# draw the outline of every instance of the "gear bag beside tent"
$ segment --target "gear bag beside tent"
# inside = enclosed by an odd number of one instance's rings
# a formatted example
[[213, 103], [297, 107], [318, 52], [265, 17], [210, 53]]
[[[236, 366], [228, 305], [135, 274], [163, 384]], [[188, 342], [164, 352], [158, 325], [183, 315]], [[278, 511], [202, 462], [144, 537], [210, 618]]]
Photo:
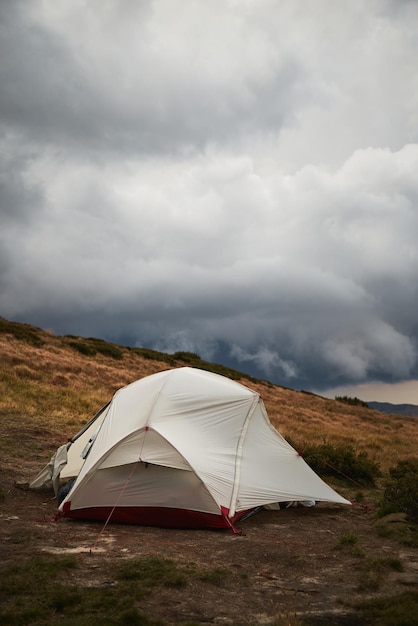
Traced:
[[62, 482], [71, 481], [71, 487], [58, 507], [65, 517], [183, 528], [232, 528], [240, 518], [257, 508], [282, 502], [311, 500], [350, 504], [323, 481], [284, 438], [273, 428], [259, 394], [237, 382], [211, 372], [186, 367], [159, 372], [138, 380], [117, 391], [109, 403], [67, 444], [61, 446], [30, 487], [38, 488], [52, 482], [56, 494]]

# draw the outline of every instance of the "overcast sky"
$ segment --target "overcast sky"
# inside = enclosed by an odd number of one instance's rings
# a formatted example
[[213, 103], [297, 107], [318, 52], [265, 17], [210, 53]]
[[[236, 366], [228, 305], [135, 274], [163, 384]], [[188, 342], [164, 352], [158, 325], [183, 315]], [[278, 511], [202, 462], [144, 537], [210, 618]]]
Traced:
[[[418, 371], [418, 3], [414, 0], [279, 0], [0, 0], [0, 315], [64, 334], [75, 334], [172, 352], [184, 349], [296, 389], [332, 393], [334, 388], [366, 389], [372, 383], [391, 383], [417, 381]], [[406, 393], [393, 401], [413, 401]], [[413, 384], [418, 405], [418, 382]]]

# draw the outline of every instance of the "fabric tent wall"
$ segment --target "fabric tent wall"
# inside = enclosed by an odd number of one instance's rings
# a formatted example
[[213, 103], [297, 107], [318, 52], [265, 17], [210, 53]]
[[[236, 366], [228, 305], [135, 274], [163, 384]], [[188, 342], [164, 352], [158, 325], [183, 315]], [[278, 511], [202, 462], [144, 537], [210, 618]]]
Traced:
[[72, 517], [100, 517], [112, 511], [112, 519], [141, 522], [151, 510], [160, 512], [152, 517], [161, 525], [173, 526], [173, 518], [179, 518], [182, 524], [194, 514], [210, 526], [228, 525], [246, 512], [256, 507], [289, 500], [319, 500], [350, 504], [315, 474], [298, 454], [271, 425], [259, 394], [236, 382], [216, 374], [192, 368], [181, 368], [158, 373], [139, 380], [118, 391], [105, 411], [99, 431], [81, 468], [74, 486], [59, 508], [63, 514]]
[[96, 432], [100, 429], [101, 425], [107, 414], [108, 406], [105, 406], [99, 413], [97, 417], [93, 420], [88, 428], [82, 430], [82, 434], [73, 438], [67, 452], [67, 464], [61, 472], [61, 478], [65, 479], [77, 477], [84, 462], [84, 458], [82, 456], [83, 451], [91, 438], [93, 438]]

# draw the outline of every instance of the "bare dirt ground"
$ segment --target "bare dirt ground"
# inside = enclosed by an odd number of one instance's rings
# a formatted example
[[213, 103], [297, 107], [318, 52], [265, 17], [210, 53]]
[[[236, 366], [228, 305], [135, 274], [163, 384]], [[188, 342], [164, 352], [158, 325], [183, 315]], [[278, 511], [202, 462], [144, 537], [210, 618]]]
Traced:
[[[78, 430], [120, 387], [138, 378], [172, 366], [161, 360], [154, 361], [124, 347], [122, 359], [114, 359], [99, 352], [90, 357], [70, 347], [76, 341], [85, 348], [89, 340], [58, 337], [36, 328], [3, 321], [5, 326], [0, 336], [0, 364], [2, 369], [0, 410], [0, 576], [9, 565], [23, 562], [32, 555], [76, 553], [77, 568], [67, 571], [69, 585], [101, 589], [116, 588], [115, 566], [128, 560], [152, 556], [166, 556], [181, 564], [193, 563], [202, 569], [222, 568], [229, 573], [222, 587], [193, 579], [183, 588], [158, 587], [138, 603], [138, 611], [167, 625], [213, 624], [262, 626], [261, 625], [367, 624], [356, 605], [367, 598], [390, 597], [409, 590], [418, 591], [418, 551], [379, 535], [376, 530], [375, 493], [366, 491], [361, 506], [346, 507], [322, 504], [312, 509], [302, 508], [262, 512], [241, 524], [243, 533], [240, 537], [229, 532], [174, 530], [109, 524], [103, 531], [103, 525], [66, 520], [51, 522], [56, 512], [56, 502], [51, 493], [29, 491], [15, 487], [33, 479], [59, 445]], [[384, 415], [363, 407], [353, 406], [261, 382], [248, 381], [248, 386], [261, 393], [273, 424], [283, 435], [303, 444], [325, 441], [355, 446], [356, 451], [365, 451], [386, 470], [399, 460], [416, 454], [418, 420]], [[386, 559], [398, 560], [404, 571], [376, 565]], [[357, 498], [358, 487], [354, 487], [340, 492], [349, 499]], [[341, 541], [349, 537], [357, 539], [355, 543]]]
[[[56, 501], [50, 492], [34, 492], [15, 486], [16, 472], [6, 467], [0, 478], [0, 488], [5, 496], [0, 505], [0, 562], [3, 567], [39, 553], [79, 553], [80, 565], [69, 574], [68, 585], [106, 588], [118, 584], [113, 578], [114, 566], [118, 561], [156, 555], [170, 558], [180, 563], [193, 563], [202, 568], [225, 568], [229, 577], [221, 587], [195, 581], [183, 588], [158, 588], [141, 601], [139, 608], [144, 614], [169, 624], [226, 624], [230, 625], [295, 624], [367, 624], [355, 605], [366, 598], [389, 596], [418, 587], [418, 550], [404, 547], [395, 541], [379, 537], [375, 529], [376, 517], [365, 501], [359, 506], [350, 507], [322, 504], [310, 509], [294, 508], [278, 511], [264, 511], [241, 523], [242, 535], [238, 536], [229, 531], [177, 530], [109, 524], [106, 528], [99, 524], [67, 520], [52, 521], [56, 511]], [[404, 572], [386, 571], [379, 578], [378, 590], [361, 589], [367, 566], [373, 559], [395, 558], [403, 562]], [[342, 546], [341, 538], [354, 534], [358, 539], [355, 546]], [[18, 476], [23, 477], [24, 471], [21, 467]]]

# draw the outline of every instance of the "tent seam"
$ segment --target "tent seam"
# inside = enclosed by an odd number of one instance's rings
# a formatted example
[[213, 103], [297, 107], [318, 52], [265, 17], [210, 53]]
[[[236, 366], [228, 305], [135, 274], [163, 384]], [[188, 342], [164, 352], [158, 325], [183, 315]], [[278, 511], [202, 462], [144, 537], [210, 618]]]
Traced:
[[237, 447], [233, 488], [231, 496], [229, 515], [231, 516], [235, 515], [236, 509], [236, 503], [240, 479], [241, 469], [242, 454], [247, 432], [248, 432], [249, 423], [260, 401], [260, 395], [255, 392], [255, 397], [244, 421]]

